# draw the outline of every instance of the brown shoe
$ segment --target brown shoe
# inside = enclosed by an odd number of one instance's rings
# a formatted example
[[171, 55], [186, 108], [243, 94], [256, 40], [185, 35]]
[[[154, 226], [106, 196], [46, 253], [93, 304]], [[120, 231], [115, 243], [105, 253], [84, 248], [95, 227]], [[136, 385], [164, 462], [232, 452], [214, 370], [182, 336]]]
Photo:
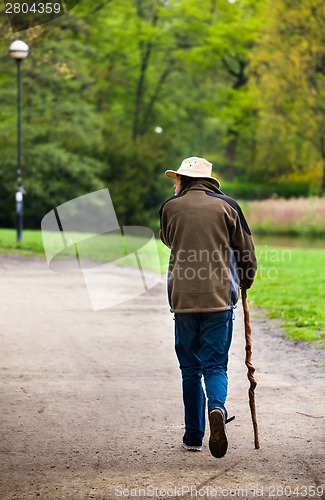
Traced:
[[209, 413], [210, 431], [209, 448], [212, 455], [217, 458], [221, 458], [225, 455], [227, 450], [228, 444], [225, 427], [225, 417], [223, 411], [219, 408], [215, 408]]

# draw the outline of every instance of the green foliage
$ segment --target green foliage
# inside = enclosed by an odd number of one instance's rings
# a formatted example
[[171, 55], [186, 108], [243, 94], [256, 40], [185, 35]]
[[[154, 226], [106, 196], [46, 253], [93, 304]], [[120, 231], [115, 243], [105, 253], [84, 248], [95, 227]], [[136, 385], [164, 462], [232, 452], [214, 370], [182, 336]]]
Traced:
[[325, 115], [324, 110], [325, 88], [325, 11], [323, 2], [316, 0], [291, 2], [284, 0], [274, 0], [268, 4], [266, 13], [268, 21], [261, 33], [251, 57], [251, 69], [253, 73], [251, 86], [254, 90], [259, 118], [258, 128], [256, 132], [257, 150], [255, 168], [261, 167], [260, 175], [271, 182], [275, 179], [293, 181], [300, 179], [317, 184], [319, 191], [325, 190]]
[[[23, 114], [22, 118], [23, 130], [23, 155], [22, 159], [23, 173], [23, 185], [26, 192], [25, 201], [25, 224], [29, 227], [39, 227], [41, 219], [48, 210], [72, 198], [104, 186], [100, 176], [105, 164], [97, 156], [102, 147], [102, 119], [97, 113], [93, 95], [88, 89], [94, 84], [94, 79], [86, 62], [93, 52], [76, 35], [77, 31], [85, 29], [85, 24], [81, 19], [65, 16], [50, 24], [26, 32], [25, 40], [31, 47], [31, 53], [22, 64], [23, 94]], [[16, 134], [13, 125], [16, 119], [14, 104], [16, 99], [15, 80], [15, 63], [7, 56], [0, 61], [5, 76], [0, 80], [1, 120], [0, 146], [2, 153], [0, 163], [0, 179], [3, 191], [0, 201], [0, 224], [5, 225], [13, 225], [15, 220], [14, 209], [14, 198], [16, 177]]]
[[244, 181], [242, 182], [238, 181], [236, 182], [222, 181], [221, 186], [221, 190], [229, 196], [242, 200], [258, 200], [276, 197], [288, 198], [293, 197], [308, 196], [310, 193], [310, 185], [299, 183], [263, 184]]
[[[30, 54], [22, 64], [23, 83], [23, 182], [27, 193], [25, 199], [25, 221], [28, 227], [39, 227], [39, 221], [49, 209], [77, 196], [104, 187], [109, 188], [121, 224], [153, 225], [159, 206], [172, 192], [162, 173], [168, 168], [177, 168], [184, 157], [195, 155], [204, 156], [213, 162], [216, 175], [224, 179], [223, 188], [229, 195], [242, 198], [267, 197], [274, 193], [280, 196], [295, 196], [321, 190], [325, 162], [324, 115], [324, 10], [318, 0], [290, 2], [283, 0], [251, 0], [208, 2], [197, 0], [129, 0], [96, 2], [83, 0], [67, 15], [17, 35], [30, 45]], [[15, 224], [14, 199], [16, 176], [16, 105], [15, 64], [6, 54], [13, 37], [0, 4], [0, 29], [2, 34], [0, 49], [0, 225], [11, 226]], [[155, 132], [157, 125], [163, 128], [162, 135]]]

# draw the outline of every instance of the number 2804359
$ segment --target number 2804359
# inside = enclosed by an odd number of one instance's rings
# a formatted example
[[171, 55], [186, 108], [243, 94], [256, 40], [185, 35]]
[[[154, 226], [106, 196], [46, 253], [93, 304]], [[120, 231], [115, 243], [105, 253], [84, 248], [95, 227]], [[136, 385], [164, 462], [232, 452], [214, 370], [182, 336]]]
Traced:
[[27, 3], [19, 3], [6, 3], [5, 12], [7, 14], [53, 14], [51, 13], [59, 14], [61, 11], [61, 3], [50, 3], [52, 2], [44, 3], [33, 3], [30, 5]]

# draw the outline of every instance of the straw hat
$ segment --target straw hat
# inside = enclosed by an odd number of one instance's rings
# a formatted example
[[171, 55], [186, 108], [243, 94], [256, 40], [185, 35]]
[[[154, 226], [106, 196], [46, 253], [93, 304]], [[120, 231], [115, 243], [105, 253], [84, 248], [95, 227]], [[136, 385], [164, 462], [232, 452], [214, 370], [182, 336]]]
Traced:
[[198, 157], [189, 157], [191, 158], [184, 159], [181, 164], [177, 171], [171, 170], [166, 170], [165, 175], [172, 178], [176, 179], [176, 175], [182, 175], [195, 178], [205, 178], [210, 180], [220, 189], [220, 182], [216, 178], [212, 177], [212, 163], [208, 162], [206, 159]]

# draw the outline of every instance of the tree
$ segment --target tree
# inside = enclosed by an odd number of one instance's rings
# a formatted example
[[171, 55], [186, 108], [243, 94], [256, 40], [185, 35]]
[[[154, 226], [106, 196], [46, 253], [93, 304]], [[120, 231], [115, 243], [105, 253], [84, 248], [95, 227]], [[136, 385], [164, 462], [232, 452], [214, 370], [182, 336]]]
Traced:
[[[324, 153], [324, 108], [323, 101], [324, 85], [323, 12], [320, 0], [293, 1], [277, 0], [241, 0], [231, 3], [227, 0], [201, 2], [197, 0], [102, 0], [98, 2], [83, 0], [67, 15], [22, 33], [21, 37], [30, 45], [31, 51], [23, 66], [23, 178], [26, 191], [26, 219], [29, 226], [38, 227], [40, 218], [54, 206], [80, 195], [106, 186], [110, 189], [121, 224], [151, 224], [157, 217], [158, 208], [163, 199], [172, 194], [172, 183], [162, 175], [166, 168], [177, 168], [183, 158], [194, 155], [206, 157], [214, 163], [214, 170], [221, 179], [243, 178], [264, 181], [290, 179], [320, 180]], [[13, 195], [15, 188], [16, 138], [16, 114], [15, 64], [8, 58], [7, 51], [13, 37], [0, 7], [0, 27], [3, 33], [0, 60], [0, 139], [1, 225], [14, 224]], [[163, 133], [155, 134], [156, 126], [163, 128]]]
[[[91, 55], [91, 49], [84, 45], [79, 33], [87, 29], [82, 20], [74, 16], [64, 16], [54, 21], [29, 30], [24, 33], [23, 38], [30, 46], [30, 54], [23, 64], [23, 182], [26, 193], [25, 208], [25, 223], [30, 227], [39, 227], [40, 220], [47, 211], [65, 201], [91, 191], [105, 186], [100, 177], [103, 166], [93, 153], [94, 149], [100, 150], [102, 146], [101, 128], [102, 122], [95, 108], [92, 90], [94, 83], [87, 61]], [[16, 110], [15, 65], [7, 54], [9, 44], [7, 35], [2, 42], [3, 54], [1, 62], [0, 98], [2, 102], [0, 144], [2, 153], [0, 163], [0, 174], [2, 189], [0, 222], [4, 225], [14, 224], [13, 196], [15, 191], [16, 133]]]
[[218, 118], [223, 130], [221, 138], [225, 146], [224, 152], [219, 162], [219, 167], [226, 180], [233, 180], [235, 175], [245, 175], [246, 163], [252, 160], [246, 150], [253, 150], [254, 132], [255, 108], [252, 94], [247, 86], [249, 75], [249, 66], [250, 54], [253, 48], [262, 25], [265, 21], [263, 14], [265, 7], [265, 0], [244, 0], [233, 4], [226, 2], [211, 2], [209, 14], [206, 20], [207, 28], [204, 44], [199, 50], [202, 66], [210, 70], [210, 78], [214, 78], [214, 97], [210, 100], [208, 113]]
[[276, 0], [269, 4], [267, 16], [268, 22], [260, 36], [258, 46], [252, 57], [252, 69], [255, 75], [254, 88], [258, 100], [259, 116], [258, 143], [258, 161], [264, 171], [264, 178], [282, 180], [306, 180], [325, 190], [325, 109], [324, 105], [325, 91], [325, 13], [324, 2], [317, 0]]

